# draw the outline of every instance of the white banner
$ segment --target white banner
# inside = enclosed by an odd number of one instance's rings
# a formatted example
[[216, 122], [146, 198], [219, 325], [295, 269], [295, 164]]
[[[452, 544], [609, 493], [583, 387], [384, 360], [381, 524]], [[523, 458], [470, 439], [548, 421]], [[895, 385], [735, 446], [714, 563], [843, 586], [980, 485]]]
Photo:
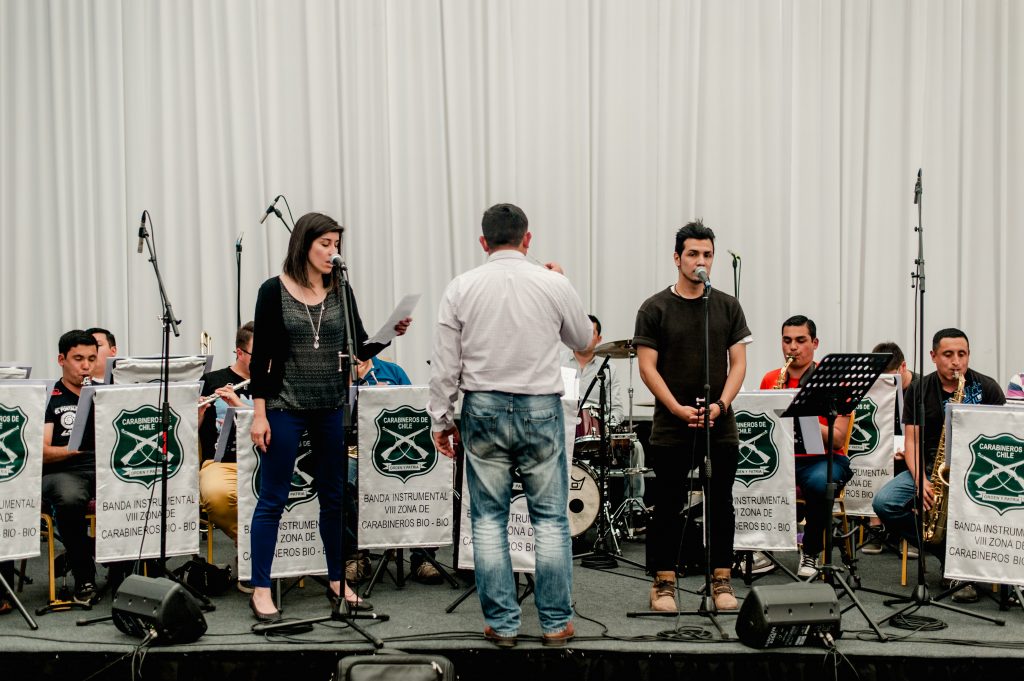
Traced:
[[1024, 408], [1017, 406], [949, 405], [951, 413], [948, 423], [951, 429], [946, 455], [950, 468], [945, 576], [954, 579], [972, 580], [1024, 586]]
[[848, 515], [875, 516], [872, 506], [873, 498], [887, 482], [893, 479], [895, 447], [895, 415], [898, 397], [901, 393], [901, 383], [898, 375], [882, 374], [876, 381], [855, 409], [855, 417], [849, 441], [848, 454], [853, 475], [845, 488], [845, 506]]
[[454, 462], [436, 451], [432, 438], [430, 418], [425, 409], [429, 391], [425, 385], [360, 388], [358, 405], [359, 460], [358, 539], [360, 548], [404, 548], [448, 545], [452, 544]]
[[796, 496], [793, 419], [780, 417], [777, 412], [784, 411], [791, 403], [796, 390], [768, 390], [739, 393], [732, 404], [740, 440], [737, 471], [733, 489], [735, 516], [735, 550], [795, 550], [797, 546]]
[[47, 381], [38, 381], [0, 380], [0, 560], [12, 560], [38, 556], [40, 552], [39, 534], [41, 502], [41, 477], [44, 419], [47, 400]]
[[[315, 468], [308, 436], [304, 433], [301, 439], [293, 473], [291, 489], [278, 528], [277, 542], [273, 559], [271, 573], [272, 578], [327, 574], [327, 565], [319, 529], [320, 508], [314, 477]], [[237, 491], [239, 528], [237, 545], [239, 580], [251, 580], [251, 538], [252, 518], [259, 496], [259, 471], [263, 453], [253, 445], [250, 436], [253, 413], [252, 408], [234, 409], [237, 456]]]
[[[105, 386], [97, 389], [94, 396], [96, 456], [96, 561], [101, 562], [158, 557], [160, 553], [161, 507], [161, 468], [162, 454], [160, 385]], [[198, 399], [201, 386], [197, 383], [172, 383], [169, 388], [170, 424], [167, 440], [167, 486], [166, 556], [198, 554], [199, 541], [198, 466]]]
[[[513, 475], [512, 500], [507, 531], [513, 571], [531, 573], [535, 571], [535, 550], [534, 531], [530, 521], [526, 498], [518, 475]], [[458, 546], [458, 569], [474, 569], [471, 516], [470, 512], [471, 498], [466, 476], [466, 465], [464, 465], [461, 483], [461, 513]], [[573, 450], [577, 417], [577, 399], [563, 397], [561, 403], [563, 408], [566, 446], [566, 462], [568, 470], [572, 470], [571, 454]], [[571, 506], [575, 487], [582, 485], [587, 481], [579, 479], [574, 480], [570, 474], [569, 483], [569, 506]], [[567, 514], [571, 511], [567, 507]]]

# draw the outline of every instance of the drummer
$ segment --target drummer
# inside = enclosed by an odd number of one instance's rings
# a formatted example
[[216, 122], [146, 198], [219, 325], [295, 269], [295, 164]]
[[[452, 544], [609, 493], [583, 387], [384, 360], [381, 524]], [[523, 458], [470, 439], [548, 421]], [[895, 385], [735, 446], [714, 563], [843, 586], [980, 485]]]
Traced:
[[[596, 413], [600, 413], [600, 384], [596, 379], [604, 358], [596, 355], [595, 350], [602, 342], [602, 327], [600, 321], [594, 314], [587, 315], [593, 324], [593, 335], [591, 341], [583, 351], [573, 351], [568, 348], [563, 348], [561, 359], [561, 366], [576, 370], [579, 381], [579, 392], [581, 399], [593, 383], [593, 387], [582, 405]], [[608, 425], [601, 417], [602, 427], [609, 427], [613, 429], [624, 421], [624, 409], [620, 384], [614, 363], [609, 362], [606, 388], [610, 411]], [[626, 496], [642, 498], [644, 491], [644, 483], [642, 474], [626, 476]], [[644, 461], [643, 448], [634, 437], [629, 464], [629, 468], [642, 468]]]

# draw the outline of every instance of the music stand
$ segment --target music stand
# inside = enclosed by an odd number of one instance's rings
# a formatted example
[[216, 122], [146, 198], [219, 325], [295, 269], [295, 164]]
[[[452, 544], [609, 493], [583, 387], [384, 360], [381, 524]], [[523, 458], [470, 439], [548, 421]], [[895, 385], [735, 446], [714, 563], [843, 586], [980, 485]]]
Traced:
[[[833, 475], [833, 450], [832, 445], [835, 422], [840, 413], [847, 414], [851, 413], [884, 370], [891, 357], [891, 353], [834, 353], [826, 356], [817, 366], [807, 382], [800, 390], [782, 416], [787, 417], [816, 416], [827, 418], [827, 434], [825, 453], [827, 463], [825, 503], [820, 511], [825, 515], [825, 560], [819, 571], [825, 581], [834, 587], [839, 586], [850, 598], [880, 640], [884, 642], [887, 638], [868, 614], [843, 576], [844, 566], [833, 564], [832, 517], [836, 495], [836, 486]], [[808, 514], [815, 510], [808, 508]]]

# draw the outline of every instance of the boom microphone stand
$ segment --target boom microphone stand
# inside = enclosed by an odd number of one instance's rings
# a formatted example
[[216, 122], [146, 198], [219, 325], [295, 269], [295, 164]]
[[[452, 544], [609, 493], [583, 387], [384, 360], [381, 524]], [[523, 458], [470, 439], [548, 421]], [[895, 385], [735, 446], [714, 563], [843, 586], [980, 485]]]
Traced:
[[[916, 288], [915, 311], [915, 325], [917, 332], [917, 370], [919, 376], [924, 377], [925, 336], [924, 325], [925, 281], [925, 260], [924, 256], [922, 210], [923, 205], [922, 172], [919, 168], [914, 191], [914, 200], [918, 213], [918, 224], [915, 228], [918, 238], [918, 255], [914, 262], [915, 270], [911, 274], [912, 288]], [[925, 582], [925, 557], [922, 545], [917, 563], [917, 583], [911, 596], [888, 600], [884, 604], [907, 603], [905, 607], [879, 621], [884, 622], [908, 612], [930, 605], [1004, 626], [1006, 621], [940, 602], [943, 598], [960, 588], [949, 589], [933, 599]], [[924, 408], [924, 390], [917, 390], [915, 412], [917, 425], [916, 450], [917, 458], [915, 507], [918, 525], [918, 538], [924, 537], [921, 527], [924, 521], [923, 495], [925, 470], [923, 449], [925, 413]]]

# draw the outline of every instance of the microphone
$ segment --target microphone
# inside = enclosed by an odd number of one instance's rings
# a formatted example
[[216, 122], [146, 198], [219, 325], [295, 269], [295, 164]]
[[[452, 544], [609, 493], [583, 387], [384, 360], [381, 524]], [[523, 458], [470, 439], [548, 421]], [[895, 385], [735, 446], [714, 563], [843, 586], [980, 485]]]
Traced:
[[705, 267], [701, 266], [694, 271], [694, 275], [703, 283], [706, 288], [710, 288], [711, 284], [708, 273]]
[[345, 264], [343, 259], [340, 254], [336, 253], [331, 258], [332, 266], [336, 267], [340, 269], [345, 269]]
[[281, 215], [280, 213], [276, 208], [276, 204], [282, 196], [280, 194], [274, 198], [272, 203], [270, 205], [266, 210], [264, 215], [259, 222], [259, 224], [263, 224], [270, 214], [275, 213], [280, 219]]
[[143, 252], [144, 241], [146, 233], [145, 230], [146, 213], [147, 212], [143, 211], [140, 222], [140, 225], [138, 233], [139, 241], [138, 239], [137, 253], [140, 254]]
[[915, 185], [914, 196], [914, 205], [918, 204], [922, 194], [922, 170], [919, 168]]
[[741, 260], [741, 256], [737, 254], [730, 250], [726, 251], [731, 255], [734, 260]]

